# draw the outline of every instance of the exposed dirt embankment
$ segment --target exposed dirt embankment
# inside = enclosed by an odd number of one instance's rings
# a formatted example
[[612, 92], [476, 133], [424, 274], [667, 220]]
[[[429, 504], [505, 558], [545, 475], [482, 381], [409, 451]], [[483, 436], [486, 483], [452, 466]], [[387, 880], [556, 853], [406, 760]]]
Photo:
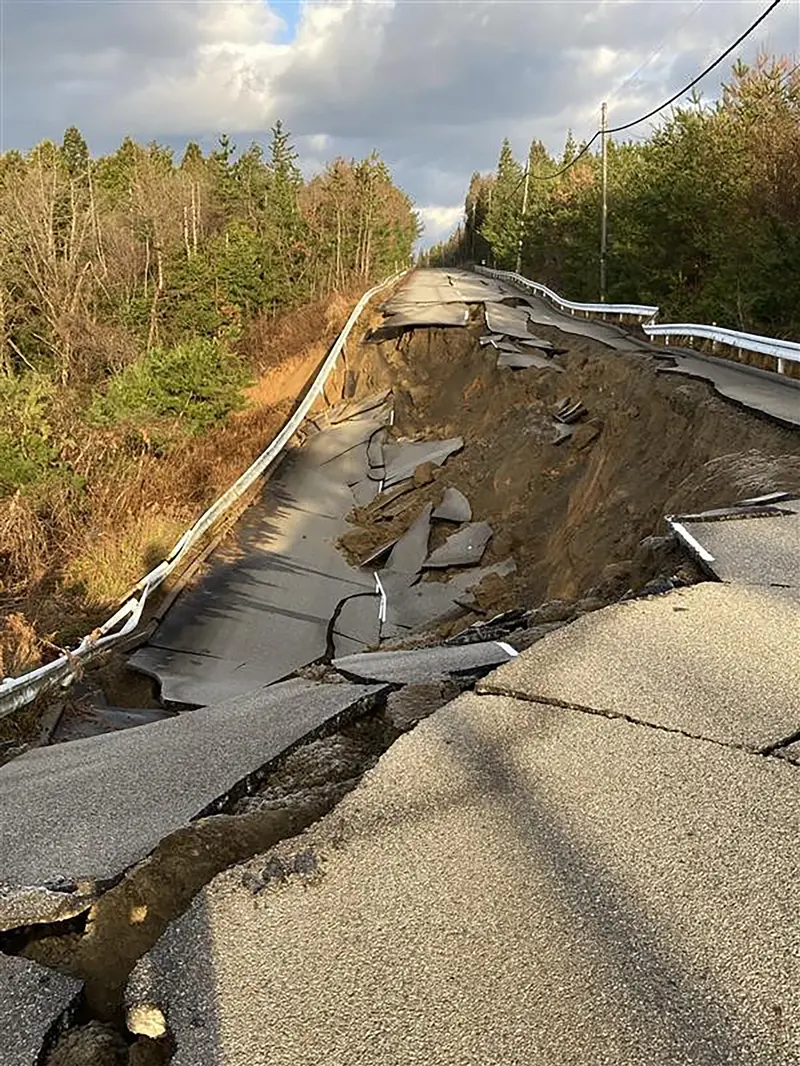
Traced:
[[[554, 360], [564, 371], [497, 369], [495, 349], [478, 345], [482, 324], [477, 320], [467, 329], [416, 331], [399, 340], [362, 348], [358, 392], [386, 385], [395, 388], [397, 436], [464, 437], [466, 446], [415, 493], [420, 504], [439, 498], [446, 484], [462, 489], [472, 504], [474, 518], [492, 523], [495, 533], [485, 560], [490, 562], [514, 554], [518, 578], [485, 604], [487, 608], [532, 607], [546, 600], [594, 597], [607, 602], [654, 579], [654, 559], [638, 546], [644, 537], [667, 534], [664, 514], [720, 505], [773, 488], [800, 489], [800, 436], [738, 408], [718, 397], [707, 384], [656, 373], [657, 361], [648, 355], [621, 355], [593, 341], [538, 326], [536, 331], [567, 352]], [[393, 521], [374, 522], [366, 510], [355, 512], [363, 527], [346, 539], [348, 548], [359, 556], [405, 529], [419, 510], [414, 505]], [[550, 408], [563, 397], [581, 400], [589, 412], [570, 439], [556, 446]]]

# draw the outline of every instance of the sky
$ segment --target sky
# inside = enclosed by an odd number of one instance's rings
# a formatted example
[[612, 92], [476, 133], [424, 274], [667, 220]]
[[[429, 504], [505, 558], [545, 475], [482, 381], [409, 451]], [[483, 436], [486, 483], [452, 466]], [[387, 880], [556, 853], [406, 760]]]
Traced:
[[[361, 157], [376, 149], [414, 201], [425, 226], [423, 246], [445, 237], [457, 225], [471, 172], [493, 170], [505, 135], [521, 158], [531, 138], [541, 138], [552, 152], [560, 152], [569, 128], [579, 141], [597, 129], [601, 101], [608, 100], [610, 125], [630, 121], [671, 95], [730, 44], [767, 6], [767, 0], [336, 0], [0, 0], [0, 149], [26, 150], [46, 136], [59, 142], [67, 125], [79, 126], [95, 155], [113, 150], [125, 135], [172, 145], [179, 153], [190, 138], [210, 148], [223, 130], [243, 149], [252, 139], [264, 142], [277, 117], [291, 132], [307, 175], [338, 155]], [[761, 50], [800, 58], [800, 0], [784, 0], [739, 52], [749, 62]], [[727, 62], [701, 85], [705, 96], [712, 99], [731, 64]], [[645, 136], [653, 123], [644, 123], [631, 133]]]

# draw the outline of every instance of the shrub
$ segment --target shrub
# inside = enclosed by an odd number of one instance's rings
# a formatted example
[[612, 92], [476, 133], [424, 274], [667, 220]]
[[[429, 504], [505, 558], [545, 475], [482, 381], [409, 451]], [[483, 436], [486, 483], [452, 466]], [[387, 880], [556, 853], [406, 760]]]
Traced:
[[153, 349], [111, 380], [104, 394], [96, 396], [91, 408], [90, 417], [96, 424], [107, 425], [125, 423], [141, 426], [165, 420], [178, 420], [183, 428], [193, 433], [201, 432], [244, 405], [243, 388], [248, 382], [248, 375], [241, 361], [223, 343], [202, 337], [167, 349]]

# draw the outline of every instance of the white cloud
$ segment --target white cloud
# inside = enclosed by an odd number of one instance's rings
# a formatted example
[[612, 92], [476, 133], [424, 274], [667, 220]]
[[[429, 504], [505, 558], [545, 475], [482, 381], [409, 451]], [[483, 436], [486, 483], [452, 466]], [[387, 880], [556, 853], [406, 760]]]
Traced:
[[[65, 125], [78, 124], [96, 151], [108, 150], [126, 134], [178, 143], [192, 136], [207, 142], [224, 129], [242, 144], [283, 118], [313, 168], [325, 157], [380, 151], [403, 186], [421, 203], [427, 242], [437, 239], [457, 222], [470, 172], [495, 166], [501, 139], [507, 135], [520, 156], [533, 136], [560, 152], [568, 127], [580, 138], [595, 131], [602, 99], [609, 99], [611, 125], [627, 122], [673, 92], [727, 45], [758, 14], [750, 0], [658, 2], [654, 0], [585, 0], [522, 4], [476, 0], [467, 4], [403, 2], [303, 2], [291, 41], [278, 3], [274, 9], [260, 0], [156, 0], [150, 3], [92, 4], [58, 0], [2, 0], [5, 22], [0, 60], [4, 105], [0, 120], [0, 139], [5, 146], [26, 148], [46, 135], [59, 140]], [[778, 7], [748, 45], [745, 54], [752, 59], [760, 47], [784, 53], [800, 52], [800, 21], [795, 7]], [[707, 96], [714, 93], [720, 78], [715, 74], [702, 85]]]
[[417, 206], [417, 211], [425, 227], [421, 242], [422, 246], [428, 246], [446, 238], [452, 232], [463, 217], [463, 202], [452, 206], [432, 205]]

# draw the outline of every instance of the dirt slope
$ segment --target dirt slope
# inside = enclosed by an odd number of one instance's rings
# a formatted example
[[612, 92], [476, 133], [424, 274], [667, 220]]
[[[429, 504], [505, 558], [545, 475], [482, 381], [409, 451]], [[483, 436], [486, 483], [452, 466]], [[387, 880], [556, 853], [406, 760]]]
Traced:
[[[658, 568], [650, 553], [637, 548], [644, 537], [666, 534], [665, 513], [720, 505], [773, 488], [800, 489], [800, 436], [738, 408], [718, 397], [707, 384], [656, 373], [657, 361], [648, 355], [621, 355], [597, 343], [537, 326], [537, 332], [568, 352], [555, 358], [564, 371], [497, 369], [495, 349], [477, 344], [483, 326], [478, 319], [466, 330], [419, 330], [396, 341], [363, 346], [358, 355], [357, 395], [381, 386], [393, 386], [396, 399], [396, 436], [464, 437], [467, 445], [407, 500], [415, 502], [394, 521], [374, 521], [367, 510], [355, 511], [361, 528], [346, 539], [346, 546], [358, 557], [404, 530], [427, 500], [438, 500], [445, 485], [455, 485], [471, 499], [474, 519], [490, 521], [495, 531], [485, 560], [491, 562], [513, 553], [518, 569], [517, 579], [489, 598], [485, 608], [533, 607], [545, 600], [593, 597], [608, 601], [653, 579]], [[583, 401], [589, 412], [571, 440], [555, 446], [550, 409], [560, 397]]]

